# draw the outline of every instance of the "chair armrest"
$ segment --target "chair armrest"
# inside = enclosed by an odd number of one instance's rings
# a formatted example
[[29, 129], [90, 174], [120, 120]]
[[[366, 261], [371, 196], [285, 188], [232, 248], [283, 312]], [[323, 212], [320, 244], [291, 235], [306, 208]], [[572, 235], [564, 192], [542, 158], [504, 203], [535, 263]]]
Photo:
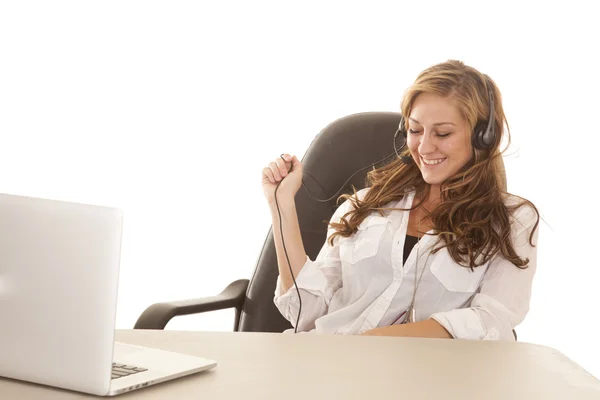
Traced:
[[215, 296], [195, 299], [170, 302], [156, 303], [148, 307], [140, 316], [135, 324], [134, 329], [145, 329], [162, 330], [173, 317], [194, 314], [231, 308], [236, 308], [236, 314], [234, 326], [234, 330], [237, 331], [239, 322], [239, 317], [246, 297], [246, 293], [249, 282], [248, 278], [231, 282], [219, 295]]

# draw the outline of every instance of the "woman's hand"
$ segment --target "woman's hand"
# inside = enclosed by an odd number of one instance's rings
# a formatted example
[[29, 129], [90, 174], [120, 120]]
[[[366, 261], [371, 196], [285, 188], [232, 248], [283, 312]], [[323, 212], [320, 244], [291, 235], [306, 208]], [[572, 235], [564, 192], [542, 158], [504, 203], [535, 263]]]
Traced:
[[380, 328], [376, 328], [369, 330], [368, 330], [360, 334], [360, 335], [365, 336], [397, 336], [399, 335], [394, 335], [392, 331], [385, 328], [390, 328], [388, 327], [378, 327]]
[[364, 332], [360, 335], [369, 336], [390, 336], [411, 337], [434, 338], [452, 338], [452, 335], [441, 325], [436, 321], [432, 319], [411, 323], [379, 327]]
[[262, 185], [264, 194], [269, 204], [275, 202], [275, 190], [278, 184], [277, 195], [277, 199], [294, 199], [294, 198], [302, 183], [302, 164], [297, 157], [286, 153], [272, 162], [262, 170]]

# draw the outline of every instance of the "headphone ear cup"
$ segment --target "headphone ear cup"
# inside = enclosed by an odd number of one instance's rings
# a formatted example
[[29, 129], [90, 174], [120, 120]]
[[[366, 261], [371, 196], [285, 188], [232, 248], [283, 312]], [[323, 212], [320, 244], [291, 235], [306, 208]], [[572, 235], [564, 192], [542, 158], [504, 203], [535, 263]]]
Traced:
[[478, 123], [480, 124], [477, 124], [474, 130], [472, 137], [472, 146], [477, 149], [481, 150], [485, 150], [481, 139], [483, 135], [483, 131], [485, 128], [484, 124]]
[[482, 122], [477, 124], [474, 130], [472, 137], [472, 144], [474, 148], [481, 150], [487, 150], [491, 149], [495, 141], [495, 135], [493, 129], [489, 130], [486, 123]]

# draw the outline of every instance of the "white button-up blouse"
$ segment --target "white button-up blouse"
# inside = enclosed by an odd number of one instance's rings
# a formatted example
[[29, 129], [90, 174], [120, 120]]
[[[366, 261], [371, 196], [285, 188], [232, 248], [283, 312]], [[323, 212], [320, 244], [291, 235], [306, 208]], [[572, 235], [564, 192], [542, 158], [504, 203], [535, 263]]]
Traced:
[[[529, 266], [525, 269], [518, 268], [499, 254], [489, 262], [471, 270], [455, 263], [445, 248], [432, 255], [430, 251], [438, 237], [434, 235], [424, 235], [411, 251], [403, 266], [403, 253], [410, 211], [387, 211], [385, 217], [374, 211], [360, 224], [357, 233], [347, 238], [336, 236], [333, 247], [326, 241], [315, 260], [308, 259], [296, 278], [302, 302], [302, 308], [297, 330], [338, 334], [358, 334], [374, 328], [402, 322], [404, 317], [400, 318], [409, 306], [413, 297], [416, 268], [418, 286], [415, 298], [416, 322], [432, 318], [441, 324], [456, 339], [470, 339], [515, 340], [512, 330], [523, 320], [528, 312], [533, 279], [536, 269], [537, 248], [530, 245], [529, 240], [537, 215], [531, 206], [522, 206], [514, 213], [512, 221], [512, 241], [516, 252], [520, 257], [529, 259]], [[273, 302], [285, 318], [295, 325], [299, 309], [298, 294], [294, 285], [283, 294], [279, 277]], [[354, 205], [346, 199], [338, 208], [332, 217], [332, 221], [337, 221]], [[392, 207], [410, 208], [415, 194], [413, 190]], [[368, 188], [357, 192], [358, 198], [363, 198]], [[519, 200], [508, 196], [507, 203]], [[537, 228], [532, 242], [537, 243]], [[334, 232], [329, 228], [327, 236]]]

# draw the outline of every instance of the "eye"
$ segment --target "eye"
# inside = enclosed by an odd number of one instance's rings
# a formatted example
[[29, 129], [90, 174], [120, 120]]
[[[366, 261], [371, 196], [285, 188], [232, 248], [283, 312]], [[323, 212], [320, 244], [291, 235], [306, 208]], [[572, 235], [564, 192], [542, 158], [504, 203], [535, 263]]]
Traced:
[[437, 136], [443, 138], [447, 137], [452, 133], [448, 133], [444, 134], [438, 133]]
[[407, 131], [411, 134], [419, 134], [420, 132], [421, 131], [416, 131], [412, 129], [410, 129]]

